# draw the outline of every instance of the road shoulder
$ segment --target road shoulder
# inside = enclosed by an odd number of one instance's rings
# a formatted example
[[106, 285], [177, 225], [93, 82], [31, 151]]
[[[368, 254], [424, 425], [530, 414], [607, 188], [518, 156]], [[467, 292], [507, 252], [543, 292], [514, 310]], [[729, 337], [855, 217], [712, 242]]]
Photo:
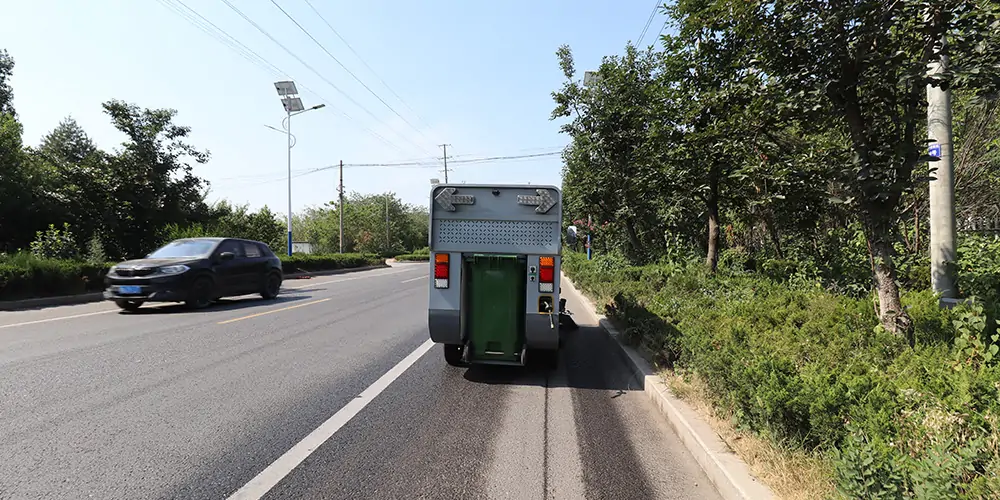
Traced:
[[671, 426], [713, 483], [721, 496], [727, 500], [762, 499], [775, 498], [773, 492], [752, 474], [747, 464], [729, 448], [714, 429], [689, 405], [675, 396], [645, 358], [633, 348], [624, 344], [619, 331], [606, 317], [598, 312], [596, 306], [582, 293], [577, 290], [569, 278], [562, 274], [564, 294], [572, 296], [596, 315], [603, 329], [614, 341], [618, 354], [642, 384], [644, 391]]

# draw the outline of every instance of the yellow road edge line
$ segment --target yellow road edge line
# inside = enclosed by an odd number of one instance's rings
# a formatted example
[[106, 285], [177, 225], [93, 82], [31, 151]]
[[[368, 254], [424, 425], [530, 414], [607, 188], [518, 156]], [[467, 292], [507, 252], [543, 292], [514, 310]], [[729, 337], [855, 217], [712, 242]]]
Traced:
[[223, 321], [216, 323], [220, 325], [261, 316], [307, 306], [312, 305], [331, 300], [331, 298], [327, 298], [305, 303], [282, 308], [245, 316]]

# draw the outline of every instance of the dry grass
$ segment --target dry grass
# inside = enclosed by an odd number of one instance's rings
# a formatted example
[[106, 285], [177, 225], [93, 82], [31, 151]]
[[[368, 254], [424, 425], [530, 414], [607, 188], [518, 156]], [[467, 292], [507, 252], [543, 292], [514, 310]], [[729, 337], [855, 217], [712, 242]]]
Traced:
[[677, 397], [682, 399], [700, 414], [713, 428], [730, 448], [747, 463], [751, 471], [765, 484], [769, 486], [777, 498], [789, 500], [833, 498], [835, 492], [833, 480], [832, 466], [824, 459], [809, 455], [803, 451], [782, 447], [762, 437], [736, 429], [727, 415], [719, 415], [713, 406], [705, 383], [692, 374], [684, 378], [668, 369], [660, 372], [666, 384]]

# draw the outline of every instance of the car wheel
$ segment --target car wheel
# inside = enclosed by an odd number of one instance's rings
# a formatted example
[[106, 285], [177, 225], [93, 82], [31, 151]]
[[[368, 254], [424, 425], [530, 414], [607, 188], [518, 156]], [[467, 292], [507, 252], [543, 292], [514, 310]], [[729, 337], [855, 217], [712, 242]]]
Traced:
[[443, 344], [444, 354], [445, 359], [448, 364], [454, 366], [465, 366], [462, 360], [463, 345], [454, 344]]
[[196, 279], [191, 289], [189, 298], [185, 301], [187, 306], [194, 309], [199, 309], [207, 307], [211, 304], [214, 299], [214, 283], [209, 277], [201, 277]]
[[115, 302], [118, 307], [126, 311], [132, 312], [137, 310], [143, 305], [144, 301], [140, 300], [116, 300]]
[[267, 278], [264, 290], [260, 294], [264, 299], [269, 300], [276, 298], [280, 294], [281, 278], [277, 273], [272, 273]]

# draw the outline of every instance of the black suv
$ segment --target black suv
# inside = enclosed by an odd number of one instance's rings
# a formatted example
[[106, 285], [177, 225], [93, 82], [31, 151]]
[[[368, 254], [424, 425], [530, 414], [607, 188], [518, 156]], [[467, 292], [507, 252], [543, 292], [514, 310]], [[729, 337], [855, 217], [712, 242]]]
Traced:
[[265, 243], [233, 238], [191, 238], [172, 241], [141, 259], [125, 261], [112, 267], [106, 276], [104, 297], [115, 302], [120, 308], [130, 311], [137, 310], [145, 301], [166, 302], [184, 302], [192, 308], [203, 308], [222, 297], [259, 293], [264, 299], [273, 299], [278, 295], [283, 278], [281, 261]]

